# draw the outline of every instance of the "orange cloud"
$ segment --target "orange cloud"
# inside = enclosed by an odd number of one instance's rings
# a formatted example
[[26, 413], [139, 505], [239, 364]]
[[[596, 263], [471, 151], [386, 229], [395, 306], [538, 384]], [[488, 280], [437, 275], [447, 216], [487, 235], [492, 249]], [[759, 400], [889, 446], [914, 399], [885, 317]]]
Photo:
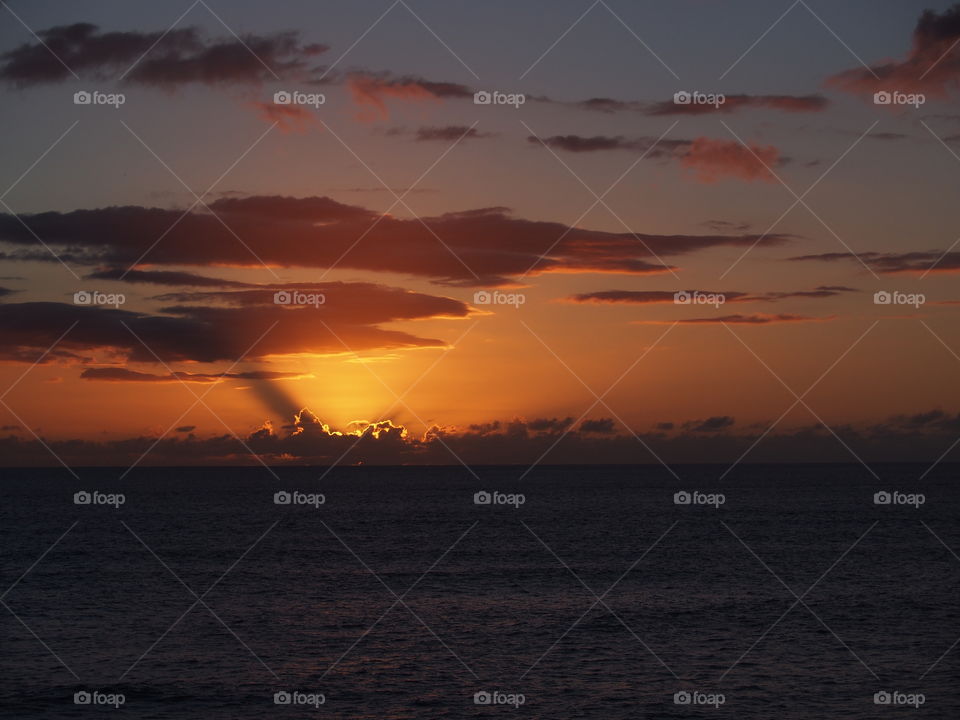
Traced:
[[281, 105], [265, 102], [253, 102], [252, 105], [261, 117], [269, 124], [277, 123], [277, 128], [284, 133], [304, 133], [310, 125], [315, 123], [316, 117], [311, 111], [303, 107], [294, 105]]
[[738, 142], [701, 137], [694, 140], [690, 147], [680, 160], [682, 167], [696, 171], [698, 181], [705, 183], [714, 183], [725, 177], [741, 179], [747, 181], [772, 181], [773, 176], [769, 168], [781, 163], [779, 151], [774, 146], [761, 146], [751, 145], [749, 149]]
[[438, 100], [439, 96], [426, 87], [423, 83], [413, 79], [398, 79], [394, 80], [363, 74], [352, 74], [347, 81], [347, 86], [355, 103], [362, 108], [367, 106], [373, 109], [372, 111], [361, 110], [356, 119], [369, 122], [376, 119], [377, 113], [384, 121], [390, 117], [385, 100], [389, 98], [410, 101], [423, 101]]

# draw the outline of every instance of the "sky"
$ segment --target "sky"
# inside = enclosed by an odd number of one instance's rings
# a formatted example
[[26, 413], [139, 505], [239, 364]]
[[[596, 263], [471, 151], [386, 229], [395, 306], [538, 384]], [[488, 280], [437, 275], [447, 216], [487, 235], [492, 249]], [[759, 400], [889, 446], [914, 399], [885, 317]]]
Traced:
[[0, 462], [7, 465], [293, 464], [630, 463], [956, 460], [960, 425], [960, 333], [957, 329], [960, 217], [954, 190], [960, 177], [960, 5], [944, 2], [538, 2], [237, 2], [190, 0], [163, 3], [7, 0], [0, 9], [0, 389]]

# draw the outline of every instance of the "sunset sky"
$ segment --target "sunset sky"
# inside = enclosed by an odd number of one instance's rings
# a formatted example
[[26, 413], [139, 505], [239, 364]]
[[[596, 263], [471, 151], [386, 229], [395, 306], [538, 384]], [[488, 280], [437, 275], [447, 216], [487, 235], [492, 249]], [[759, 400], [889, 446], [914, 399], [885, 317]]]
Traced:
[[[710, 2], [370, 0], [366, 2], [180, 0], [166, 2], [8, 0], [0, 10], [0, 261], [0, 446], [4, 464], [99, 465], [283, 462], [680, 462], [754, 460], [938, 460], [960, 436], [960, 203], [960, 6], [947, 2]], [[523, 105], [475, 104], [477, 91], [524, 95]], [[723, 305], [675, 303], [677, 291], [724, 295]], [[720, 105], [676, 103], [679, 91], [724, 95]], [[122, 105], [74, 103], [77, 92], [123, 95]], [[324, 97], [317, 106], [274, 102], [281, 91]], [[323, 297], [322, 304], [276, 304], [277, 292]], [[516, 304], [484, 304], [478, 291], [516, 296]], [[876, 104], [878, 91], [915, 104]], [[123, 295], [116, 306], [81, 301]], [[893, 304], [876, 304], [877, 292], [894, 294]]]

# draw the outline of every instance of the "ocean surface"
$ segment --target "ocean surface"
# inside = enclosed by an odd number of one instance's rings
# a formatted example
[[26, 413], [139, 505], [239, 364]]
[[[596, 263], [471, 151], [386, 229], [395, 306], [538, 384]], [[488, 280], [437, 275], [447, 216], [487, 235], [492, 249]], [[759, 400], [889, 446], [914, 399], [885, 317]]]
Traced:
[[678, 479], [658, 467], [540, 467], [518, 482], [525, 468], [442, 468], [276, 469], [277, 479], [266, 469], [138, 469], [120, 481], [120, 469], [77, 469], [79, 481], [62, 469], [0, 470], [0, 716], [7, 718], [446, 718], [523, 716], [549, 718], [960, 718], [960, 488], [957, 465], [942, 465], [921, 480], [927, 466], [875, 466], [879, 481], [861, 466], [741, 466], [721, 482], [722, 467], [676, 466]]

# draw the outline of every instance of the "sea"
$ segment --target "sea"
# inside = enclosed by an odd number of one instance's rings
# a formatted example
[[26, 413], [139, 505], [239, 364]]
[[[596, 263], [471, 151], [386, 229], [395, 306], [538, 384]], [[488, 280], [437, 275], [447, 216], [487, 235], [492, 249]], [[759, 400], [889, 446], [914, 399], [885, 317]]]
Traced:
[[0, 470], [0, 715], [4, 718], [591, 718], [960, 718], [960, 466], [936, 465], [742, 465], [724, 477], [725, 466], [516, 467], [144, 468], [131, 471], [102, 468]]

